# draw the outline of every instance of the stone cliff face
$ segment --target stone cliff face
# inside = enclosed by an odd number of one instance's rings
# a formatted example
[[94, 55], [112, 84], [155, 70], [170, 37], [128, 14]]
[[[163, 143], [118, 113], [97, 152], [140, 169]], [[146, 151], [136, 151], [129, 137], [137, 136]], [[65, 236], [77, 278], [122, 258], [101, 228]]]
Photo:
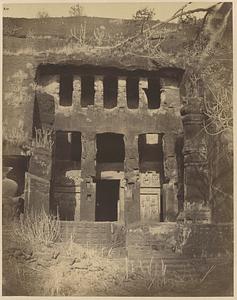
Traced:
[[[28, 143], [32, 136], [33, 122], [33, 108], [35, 96], [35, 86], [37, 73], [40, 65], [71, 66], [89, 65], [93, 66], [115, 68], [127, 71], [143, 70], [148, 71], [157, 71], [157, 69], [169, 67], [179, 67], [170, 62], [160, 62], [158, 67], [145, 57], [137, 57], [119, 50], [111, 48], [120, 41], [130, 36], [136, 31], [132, 21], [82, 17], [84, 18], [51, 18], [43, 20], [39, 19], [22, 19], [4, 18], [3, 22], [4, 24], [3, 29], [4, 33], [3, 42], [4, 53], [3, 66], [3, 113], [4, 135], [4, 149], [9, 153], [20, 154], [26, 143]], [[184, 36], [181, 30], [177, 31], [177, 26], [173, 24], [167, 25], [170, 32], [170, 43], [166, 40], [163, 47], [169, 52], [175, 38], [176, 48], [181, 47], [192, 36], [194, 29], [188, 29]], [[94, 44], [95, 39], [93, 34], [96, 28], [100, 28], [105, 33], [102, 46], [98, 46], [98, 42]], [[86, 38], [81, 43], [73, 37], [81, 36], [81, 28], [86, 29]], [[18, 133], [14, 132], [14, 128], [18, 128]], [[89, 38], [93, 35], [93, 39]]]
[[[22, 19], [4, 18], [3, 25], [3, 155], [26, 155], [35, 133], [35, 128], [82, 132], [82, 174], [84, 181], [81, 187], [86, 197], [90, 197], [95, 184], [92, 177], [96, 176], [94, 162], [96, 158], [95, 135], [107, 132], [112, 132], [125, 135], [126, 152], [125, 167], [125, 178], [136, 196], [139, 162], [139, 151], [134, 146], [138, 141], [138, 135], [155, 132], [163, 135], [163, 177], [164, 199], [172, 199], [164, 209], [169, 220], [175, 219], [177, 212], [187, 207], [185, 218], [210, 221], [213, 217], [216, 223], [220, 220], [227, 222], [232, 219], [230, 214], [223, 214], [223, 207], [227, 203], [231, 207], [231, 193], [232, 165], [220, 164], [214, 171], [212, 182], [218, 181], [215, 192], [210, 189], [210, 166], [209, 161], [214, 143], [202, 130], [203, 118], [202, 104], [198, 102], [204, 94], [202, 90], [193, 97], [189, 91], [183, 89], [188, 77], [182, 77], [185, 71], [182, 59], [184, 48], [194, 40], [198, 30], [197, 26], [169, 24], [164, 25], [160, 35], [162, 56], [155, 60], [146, 55], [133, 53], [132, 43], [129, 51], [115, 47], [121, 41], [135, 34], [137, 29], [132, 21], [97, 18], [82, 17], [72, 18]], [[159, 105], [154, 109], [149, 108], [148, 98], [152, 83], [152, 78], [159, 78]], [[106, 90], [106, 80], [113, 83], [117, 103], [114, 107], [112, 102], [103, 107], [103, 89]], [[94, 100], [83, 108], [83, 101], [80, 97], [84, 82], [91, 82]], [[65, 95], [70, 98], [71, 105], [59, 103], [63, 87], [62, 83], [65, 71], [70, 78], [64, 87], [71, 86], [71, 92]], [[48, 191], [51, 173], [42, 166], [51, 162], [51, 154], [39, 153], [43, 158], [38, 171], [48, 173], [46, 185]], [[208, 23], [209, 29], [217, 26], [224, 9], [222, 5], [212, 16]], [[129, 107], [126, 84], [131, 86], [137, 95]], [[230, 40], [230, 18], [227, 18], [227, 31], [221, 36]], [[227, 184], [223, 183], [222, 172], [230, 179]], [[226, 150], [216, 150], [213, 156], [218, 157]], [[36, 170], [33, 158], [29, 167]], [[88, 207], [81, 206], [85, 211]], [[127, 190], [127, 196], [132, 191]], [[109, 97], [114, 95], [108, 92]], [[140, 213], [138, 208], [136, 215]], [[180, 109], [184, 105], [180, 114]]]

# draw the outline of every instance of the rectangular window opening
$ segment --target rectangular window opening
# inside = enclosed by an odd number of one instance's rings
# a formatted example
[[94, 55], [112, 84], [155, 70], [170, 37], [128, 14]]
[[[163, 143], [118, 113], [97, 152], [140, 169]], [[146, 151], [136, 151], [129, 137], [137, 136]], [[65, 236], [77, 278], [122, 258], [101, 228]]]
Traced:
[[94, 85], [94, 77], [92, 76], [82, 76], [81, 79], [81, 105], [82, 107], [86, 107], [89, 105], [94, 105], [94, 96], [95, 92]]
[[62, 106], [71, 106], [72, 104], [73, 83], [73, 75], [69, 73], [61, 73], [60, 76], [60, 83], [59, 100], [59, 104]]
[[162, 135], [160, 134], [140, 134], [138, 138], [139, 163], [141, 172], [152, 171], [152, 170], [157, 171], [162, 171], [163, 158], [162, 141]]
[[105, 76], [103, 81], [104, 95], [104, 107], [109, 109], [113, 108], [117, 106], [118, 87], [118, 82], [117, 77], [113, 76]]
[[156, 109], [160, 108], [160, 83], [159, 79], [155, 78], [148, 78], [148, 89], [146, 93], [147, 93], [148, 103], [148, 109]]
[[133, 109], [137, 109], [139, 106], [139, 78], [129, 77], [131, 78], [127, 78], [126, 87], [127, 104], [128, 108]]

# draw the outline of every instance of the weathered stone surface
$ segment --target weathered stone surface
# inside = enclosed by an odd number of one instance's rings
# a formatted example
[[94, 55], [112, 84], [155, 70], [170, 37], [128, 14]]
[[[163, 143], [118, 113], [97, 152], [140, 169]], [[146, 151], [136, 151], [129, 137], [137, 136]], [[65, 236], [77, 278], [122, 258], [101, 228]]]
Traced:
[[144, 109], [144, 110], [148, 108], [148, 101], [147, 97], [146, 92], [148, 88], [148, 84], [147, 79], [143, 78], [142, 77], [139, 81], [139, 108]]
[[49, 213], [50, 203], [50, 181], [37, 176], [33, 175], [29, 173], [26, 173], [26, 178], [25, 199], [25, 211], [28, 212], [34, 212], [37, 216], [37, 214], [41, 214], [43, 209], [46, 213]]
[[101, 76], [96, 76], [95, 79], [95, 106], [98, 107], [102, 108], [104, 104], [103, 100], [103, 96], [104, 92], [103, 89], [103, 77]]
[[74, 75], [73, 80], [73, 85], [72, 100], [72, 104], [74, 108], [75, 109], [76, 109], [81, 106], [81, 77], [77, 75]]
[[118, 108], [123, 108], [127, 106], [126, 101], [127, 103], [126, 98], [127, 100], [126, 91], [126, 78], [120, 77], [118, 80], [118, 100], [117, 104]]
[[95, 176], [96, 171], [95, 167], [96, 153], [95, 137], [93, 133], [87, 134], [83, 133], [82, 136], [82, 159], [81, 163], [82, 169], [82, 177], [84, 178], [87, 176]]
[[[205, 134], [202, 124], [202, 119], [203, 117], [200, 99], [191, 98], [187, 100], [187, 104], [183, 106], [181, 111], [184, 130], [184, 146], [183, 150], [184, 158], [184, 203], [189, 203], [185, 207], [184, 211], [187, 210], [187, 219], [194, 218], [197, 222], [201, 222], [202, 217], [204, 223], [211, 222], [209, 202], [209, 180], [207, 168], [207, 152]], [[199, 205], [203, 206], [201, 209]]]
[[178, 108], [178, 110], [181, 106], [180, 99], [180, 95], [179, 88], [177, 87], [172, 87], [174, 86], [169, 87], [164, 86], [161, 90], [162, 91], [161, 96], [161, 102], [160, 106], [163, 108]]
[[30, 160], [29, 168], [29, 172], [32, 174], [45, 179], [50, 180], [51, 178], [52, 157], [52, 155], [51, 151], [43, 148], [36, 148], [35, 147], [34, 152]]
[[125, 224], [127, 224], [139, 221], [140, 219], [140, 200], [139, 189], [140, 185], [137, 181], [136, 183], [128, 183], [125, 188], [125, 202], [124, 206], [125, 216]]
[[165, 219], [165, 221], [169, 221], [172, 222], [177, 220], [178, 212], [179, 212], [178, 201], [178, 192], [177, 185], [173, 182], [169, 182], [168, 184], [164, 184], [163, 187], [163, 215]]
[[95, 219], [95, 199], [96, 201], [95, 194], [95, 183], [92, 182], [91, 178], [88, 177], [83, 180], [81, 184], [81, 191], [80, 210], [80, 220], [89, 221], [94, 221]]

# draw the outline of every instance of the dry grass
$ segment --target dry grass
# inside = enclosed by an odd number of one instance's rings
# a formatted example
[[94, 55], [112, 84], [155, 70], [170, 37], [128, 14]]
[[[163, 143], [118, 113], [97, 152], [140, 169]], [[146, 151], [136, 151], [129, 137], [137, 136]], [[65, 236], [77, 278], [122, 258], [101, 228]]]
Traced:
[[23, 127], [19, 126], [18, 128], [11, 128], [5, 124], [3, 124], [2, 133], [3, 131], [3, 141], [5, 141], [13, 145], [21, 146], [22, 145], [26, 143], [28, 139], [29, 138], [27, 133], [24, 131]]
[[19, 223], [15, 223], [13, 227], [13, 234], [22, 241], [30, 244], [34, 249], [41, 245], [49, 246], [49, 245], [58, 241], [60, 234], [60, 222], [53, 217], [46, 214], [46, 212], [42, 209], [41, 213], [37, 215], [33, 213], [26, 214], [23, 219], [20, 220]]
[[10, 242], [7, 250], [5, 241], [4, 256], [4, 281], [4, 291], [5, 295], [55, 296], [156, 296], [160, 295], [171, 296], [181, 293], [186, 293], [189, 295], [202, 284], [207, 281], [210, 273], [213, 274], [213, 267], [206, 269], [202, 274], [199, 281], [190, 275], [190, 278], [180, 272], [172, 275], [167, 269], [167, 266], [163, 259], [159, 260], [152, 257], [148, 263], [144, 261], [132, 261], [128, 257], [119, 259], [112, 259], [102, 251], [103, 249], [96, 249], [85, 245], [81, 245], [75, 242], [73, 232], [65, 242], [58, 242], [60, 235], [60, 222], [49, 216], [42, 210], [41, 214], [37, 215], [30, 214], [18, 223], [14, 224], [13, 229], [13, 238]]
[[53, 130], [51, 129], [36, 129], [35, 127], [35, 134], [36, 132], [35, 138], [32, 142], [32, 146], [33, 148], [37, 148], [42, 147], [40, 148], [49, 149], [51, 152], [54, 142], [52, 137], [53, 133]]
[[41, 283], [43, 295], [54, 296], [85, 296], [96, 295], [101, 293], [105, 295], [122, 283], [124, 278], [124, 269], [115, 262], [108, 259], [108, 257], [103, 257], [100, 251], [88, 247], [84, 247], [74, 242], [72, 237], [65, 243], [57, 244], [57, 250], [60, 254], [59, 255], [57, 264], [51, 265], [46, 269]]
[[[4, 266], [4, 287], [5, 295], [9, 295], [50, 296], [162, 296], [173, 296], [192, 295], [199, 291], [201, 285], [208, 280], [209, 274], [213, 274], [213, 267], [205, 270], [199, 280], [191, 276], [187, 278], [187, 274], [167, 272], [167, 266], [164, 261], [151, 258], [148, 263], [141, 261], [136, 263], [126, 259], [114, 260], [102, 255], [102, 251], [98, 251], [89, 247], [83, 246], [74, 241], [73, 234], [66, 242], [54, 243], [49, 247], [48, 243], [43, 243], [39, 246], [40, 241], [30, 234], [28, 239], [34, 248], [31, 260], [23, 260], [22, 255], [5, 260], [8, 264]], [[20, 248], [24, 254], [24, 246], [26, 250], [29, 243], [25, 242], [17, 246], [15, 244], [13, 252]], [[6, 259], [6, 250], [4, 250], [5, 256]], [[29, 235], [24, 234], [24, 238]]]
[[3, 55], [7, 56], [11, 56], [15, 55], [13, 56], [28, 55], [34, 56], [36, 55], [40, 55], [40, 52], [39, 52], [34, 49], [29, 47], [30, 48], [26, 48], [20, 49], [17, 51], [12, 52], [12, 51], [4, 49], [3, 51]]

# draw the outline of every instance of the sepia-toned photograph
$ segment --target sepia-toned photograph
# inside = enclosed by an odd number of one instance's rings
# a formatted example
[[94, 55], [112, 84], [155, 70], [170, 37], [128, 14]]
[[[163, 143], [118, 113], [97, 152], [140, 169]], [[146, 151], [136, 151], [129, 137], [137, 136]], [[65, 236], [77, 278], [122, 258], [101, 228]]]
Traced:
[[206, 297], [234, 296], [233, 263], [233, 218], [233, 2], [60, 2], [22, 2], [16, 3], [5, 2], [2, 6], [2, 217], [2, 296], [41, 296]]

